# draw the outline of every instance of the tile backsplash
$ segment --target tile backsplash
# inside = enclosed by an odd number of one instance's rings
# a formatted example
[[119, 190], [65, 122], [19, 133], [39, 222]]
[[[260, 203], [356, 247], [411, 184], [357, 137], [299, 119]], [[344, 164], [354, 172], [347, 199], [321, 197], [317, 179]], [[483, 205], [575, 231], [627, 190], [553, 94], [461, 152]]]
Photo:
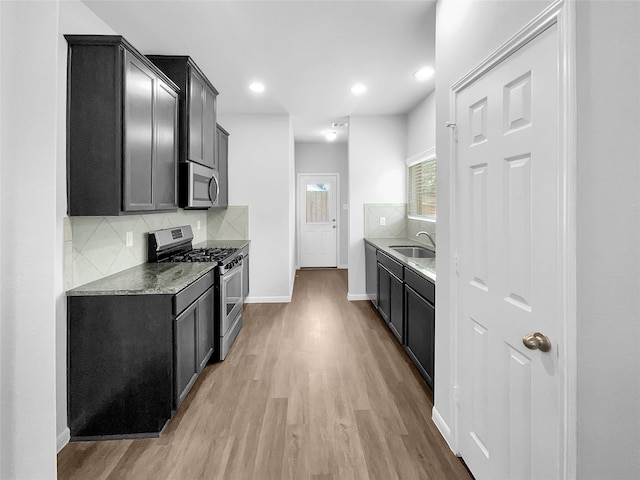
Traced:
[[436, 235], [436, 221], [426, 221], [409, 218], [407, 218], [407, 238], [415, 239], [417, 241], [425, 244], [431, 246], [431, 243], [427, 237], [423, 235], [416, 237], [417, 232], [421, 231], [425, 231], [429, 233], [437, 244]]
[[207, 236], [210, 239], [223, 240], [244, 240], [249, 239], [248, 227], [249, 223], [248, 221], [249, 211], [248, 206], [230, 206], [226, 209], [222, 210], [209, 210], [207, 217]]
[[[64, 217], [64, 227], [65, 289], [70, 289], [107, 276], [143, 263], [147, 262], [147, 232], [158, 229], [190, 224], [194, 234], [194, 244], [210, 239], [246, 239], [248, 232], [248, 207], [229, 207], [228, 211], [179, 210], [174, 213], [162, 213], [113, 217]], [[133, 232], [133, 246], [126, 247], [126, 232]]]
[[[407, 208], [406, 204], [364, 204], [364, 236], [371, 238], [402, 238], [406, 237], [406, 222]], [[380, 225], [383, 216], [385, 225]]]
[[[370, 238], [409, 238], [425, 244], [430, 245], [429, 239], [424, 236], [416, 237], [417, 232], [424, 230], [431, 234], [435, 241], [436, 222], [420, 220], [407, 217], [407, 208], [406, 204], [364, 204], [364, 236]], [[385, 218], [385, 225], [380, 225], [381, 216]]]

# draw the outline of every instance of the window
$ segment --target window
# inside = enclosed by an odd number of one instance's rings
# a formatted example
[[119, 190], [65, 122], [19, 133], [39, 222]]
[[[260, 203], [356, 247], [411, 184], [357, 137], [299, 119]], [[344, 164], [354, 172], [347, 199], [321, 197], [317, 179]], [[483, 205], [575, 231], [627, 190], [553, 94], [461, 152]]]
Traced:
[[329, 220], [329, 196], [330, 184], [317, 183], [306, 185], [306, 219], [307, 223], [327, 223]]
[[436, 163], [435, 150], [433, 149], [407, 160], [408, 169], [407, 174], [408, 183], [407, 187], [408, 201], [408, 216], [412, 218], [435, 221], [436, 217]]

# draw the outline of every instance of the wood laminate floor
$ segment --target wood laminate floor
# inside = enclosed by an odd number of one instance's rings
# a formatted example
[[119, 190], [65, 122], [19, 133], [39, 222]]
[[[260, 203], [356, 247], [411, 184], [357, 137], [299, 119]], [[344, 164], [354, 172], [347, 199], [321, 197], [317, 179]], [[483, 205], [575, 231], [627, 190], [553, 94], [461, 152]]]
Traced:
[[369, 302], [350, 302], [346, 300], [347, 270], [303, 270], [297, 272], [293, 298], [291, 304], [250, 304], [245, 306], [244, 326], [225, 361], [207, 366], [160, 439], [70, 443], [58, 454], [58, 479], [133, 479], [316, 480], [361, 479], [472, 479], [461, 461], [452, 454], [431, 420], [432, 394]]

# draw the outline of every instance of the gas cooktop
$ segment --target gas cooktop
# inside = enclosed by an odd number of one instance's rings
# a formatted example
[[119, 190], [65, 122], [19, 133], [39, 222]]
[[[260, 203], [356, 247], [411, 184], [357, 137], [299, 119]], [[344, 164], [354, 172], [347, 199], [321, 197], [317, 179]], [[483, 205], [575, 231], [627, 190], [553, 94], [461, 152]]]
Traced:
[[237, 256], [240, 249], [231, 247], [199, 248], [194, 249], [192, 245], [193, 235], [191, 226], [187, 225], [185, 226], [177, 227], [149, 232], [148, 237], [148, 262], [154, 263], [159, 262], [209, 262], [221, 265], [225, 263]]

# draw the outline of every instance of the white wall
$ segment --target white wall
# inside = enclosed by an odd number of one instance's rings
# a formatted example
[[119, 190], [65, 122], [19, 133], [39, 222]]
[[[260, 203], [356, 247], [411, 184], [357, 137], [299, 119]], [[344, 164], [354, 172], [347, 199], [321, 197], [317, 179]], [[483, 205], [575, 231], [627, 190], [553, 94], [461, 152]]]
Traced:
[[368, 300], [365, 289], [365, 266], [363, 237], [364, 233], [364, 203], [406, 203], [406, 116], [351, 116], [349, 120], [349, 137], [348, 144], [349, 166], [349, 194], [350, 218], [349, 222], [348, 295], [349, 300]]
[[295, 143], [295, 156], [296, 174], [305, 173], [338, 173], [340, 177], [340, 203], [337, 207], [338, 211], [340, 234], [340, 256], [338, 260], [339, 266], [347, 266], [348, 260], [349, 210], [342, 209], [342, 204], [348, 204], [349, 200], [348, 193], [349, 180], [348, 171], [348, 148], [347, 143]]
[[436, 144], [436, 96], [434, 91], [428, 95], [407, 114], [407, 158], [410, 158], [425, 151], [435, 148]]
[[0, 479], [56, 478], [56, 376], [55, 327], [56, 295], [61, 287], [61, 276], [56, 273], [60, 266], [62, 238], [58, 238], [56, 219], [57, 190], [56, 177], [58, 98], [58, 2], [10, 2], [0, 2], [1, 120], [2, 129], [0, 133], [2, 198], [0, 209], [2, 251], [0, 255], [0, 353], [0, 383], [2, 387], [0, 418], [1, 439], [0, 452]]
[[578, 172], [577, 278], [578, 430], [578, 479], [640, 479], [640, 356], [638, 346], [640, 334], [640, 144], [638, 135], [640, 131], [640, 3], [633, 1], [601, 2], [577, 2]]
[[449, 87], [483, 60], [552, 2], [548, 0], [523, 0], [515, 2], [507, 0], [442, 0], [437, 3], [436, 30], [436, 107], [437, 202], [438, 279], [436, 293], [436, 321], [435, 380], [434, 391], [435, 415], [441, 418], [441, 430], [449, 442], [453, 441], [452, 433], [455, 407], [453, 401], [453, 361], [450, 347], [452, 339], [451, 328], [453, 324], [452, 307], [454, 300], [450, 298], [451, 268], [452, 251], [449, 244], [451, 227], [450, 210], [450, 147], [449, 130], [444, 124], [450, 119], [449, 106]]
[[293, 153], [289, 115], [219, 115], [219, 122], [229, 133], [229, 204], [249, 206], [249, 237], [251, 241], [250, 290], [249, 302], [290, 302], [292, 281], [295, 271], [293, 262], [294, 258], [295, 225], [294, 220], [294, 176]]

